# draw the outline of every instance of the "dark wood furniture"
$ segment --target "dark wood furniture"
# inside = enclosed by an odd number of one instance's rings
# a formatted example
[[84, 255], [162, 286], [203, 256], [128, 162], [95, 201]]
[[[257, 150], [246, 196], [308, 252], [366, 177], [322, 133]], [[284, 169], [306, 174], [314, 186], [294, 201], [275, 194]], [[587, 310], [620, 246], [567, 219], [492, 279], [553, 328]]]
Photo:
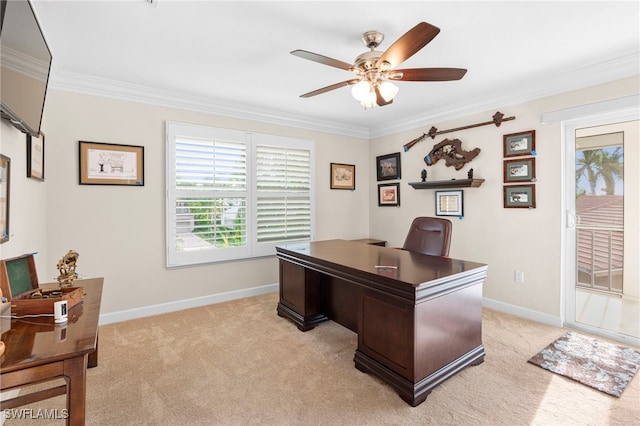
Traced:
[[415, 407], [424, 401], [433, 388], [468, 366], [482, 363], [485, 355], [482, 339], [482, 287], [487, 271], [487, 265], [478, 263], [341, 240], [311, 242], [276, 247], [280, 271], [280, 300], [277, 307], [277, 314], [294, 322], [301, 331], [307, 331], [324, 321], [330, 319], [357, 333], [358, 343], [354, 358], [355, 368], [376, 375], [395, 389], [403, 400]]
[[76, 280], [74, 284], [84, 289], [83, 301], [68, 310], [68, 322], [63, 324], [54, 324], [53, 317], [10, 319], [10, 329], [2, 331], [2, 340], [5, 344], [5, 351], [0, 360], [0, 391], [23, 388], [32, 384], [50, 382], [61, 377], [65, 380], [64, 384], [50, 387], [3, 401], [1, 409], [10, 409], [60, 395], [66, 394], [66, 413], [57, 413], [61, 416], [66, 417], [67, 425], [85, 425], [86, 387], [86, 373], [88, 365], [97, 365], [97, 347], [98, 323], [103, 284], [103, 277], [94, 279]]
[[453, 179], [449, 180], [436, 181], [414, 182], [408, 182], [414, 189], [436, 189], [445, 188], [443, 189], [452, 188], [480, 187], [484, 181], [484, 179]]
[[353, 241], [358, 242], [366, 244], [376, 245], [384, 247], [386, 246], [386, 242], [385, 240], [373, 239], [369, 238], [366, 238], [362, 239], [350, 240]]

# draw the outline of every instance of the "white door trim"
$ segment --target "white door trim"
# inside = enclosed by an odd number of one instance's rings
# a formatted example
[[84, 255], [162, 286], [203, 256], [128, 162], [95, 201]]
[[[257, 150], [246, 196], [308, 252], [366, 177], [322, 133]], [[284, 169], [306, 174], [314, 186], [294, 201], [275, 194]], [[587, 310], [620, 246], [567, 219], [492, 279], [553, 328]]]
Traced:
[[[562, 197], [561, 210], [563, 231], [561, 238], [561, 277], [562, 283], [561, 308], [561, 318], [564, 325], [589, 332], [620, 341], [628, 342], [637, 346], [640, 345], [640, 339], [576, 322], [576, 305], [575, 294], [576, 288], [575, 225], [575, 162], [575, 134], [577, 129], [627, 121], [640, 120], [640, 96], [620, 98], [620, 102], [608, 101], [599, 105], [594, 103], [590, 105], [589, 112], [598, 111], [598, 113], [580, 117], [574, 114], [587, 113], [585, 109], [580, 107], [562, 112], [549, 113], [548, 117], [574, 117], [561, 122], [562, 162], [564, 169], [562, 176]], [[629, 101], [635, 98], [635, 103]]]

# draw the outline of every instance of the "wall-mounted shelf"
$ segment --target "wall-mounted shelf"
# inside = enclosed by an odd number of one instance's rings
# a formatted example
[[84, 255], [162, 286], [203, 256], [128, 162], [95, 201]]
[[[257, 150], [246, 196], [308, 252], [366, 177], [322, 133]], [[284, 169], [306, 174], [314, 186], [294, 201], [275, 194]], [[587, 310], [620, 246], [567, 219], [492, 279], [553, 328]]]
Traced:
[[417, 182], [408, 182], [414, 189], [427, 189], [450, 188], [479, 187], [484, 181], [484, 179], [452, 179], [450, 180], [433, 181]]

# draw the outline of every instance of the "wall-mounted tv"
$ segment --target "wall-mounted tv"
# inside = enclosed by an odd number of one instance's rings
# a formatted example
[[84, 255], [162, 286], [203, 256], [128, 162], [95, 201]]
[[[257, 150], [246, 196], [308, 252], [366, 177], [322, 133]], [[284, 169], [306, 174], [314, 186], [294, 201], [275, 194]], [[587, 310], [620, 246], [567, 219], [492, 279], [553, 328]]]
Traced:
[[37, 137], [40, 129], [52, 58], [51, 54], [31, 4], [28, 0], [0, 0], [0, 80], [1, 116], [23, 132], [30, 134]]

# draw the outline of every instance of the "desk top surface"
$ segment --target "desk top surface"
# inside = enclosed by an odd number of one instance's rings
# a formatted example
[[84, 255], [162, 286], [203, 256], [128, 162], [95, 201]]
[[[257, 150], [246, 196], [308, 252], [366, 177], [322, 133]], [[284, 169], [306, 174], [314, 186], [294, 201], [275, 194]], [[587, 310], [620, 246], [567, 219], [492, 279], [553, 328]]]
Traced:
[[91, 352], [96, 349], [99, 315], [103, 284], [103, 278], [94, 278], [74, 281], [74, 287], [82, 287], [84, 291], [83, 301], [72, 308], [68, 312], [68, 322], [61, 324], [55, 324], [53, 317], [30, 317], [18, 319], [10, 319], [2, 318], [2, 324], [1, 337], [6, 346], [4, 354], [0, 358], [0, 372], [5, 373], [69, 358]]
[[327, 240], [308, 243], [296, 243], [283, 245], [276, 248], [278, 253], [306, 260], [312, 263], [329, 267], [333, 267], [376, 276], [382, 278], [416, 286], [428, 284], [436, 284], [441, 281], [451, 279], [455, 275], [460, 274], [464, 275], [480, 269], [486, 271], [487, 265], [479, 263], [445, 257], [431, 256], [404, 250], [364, 244], [356, 242], [343, 240]]

